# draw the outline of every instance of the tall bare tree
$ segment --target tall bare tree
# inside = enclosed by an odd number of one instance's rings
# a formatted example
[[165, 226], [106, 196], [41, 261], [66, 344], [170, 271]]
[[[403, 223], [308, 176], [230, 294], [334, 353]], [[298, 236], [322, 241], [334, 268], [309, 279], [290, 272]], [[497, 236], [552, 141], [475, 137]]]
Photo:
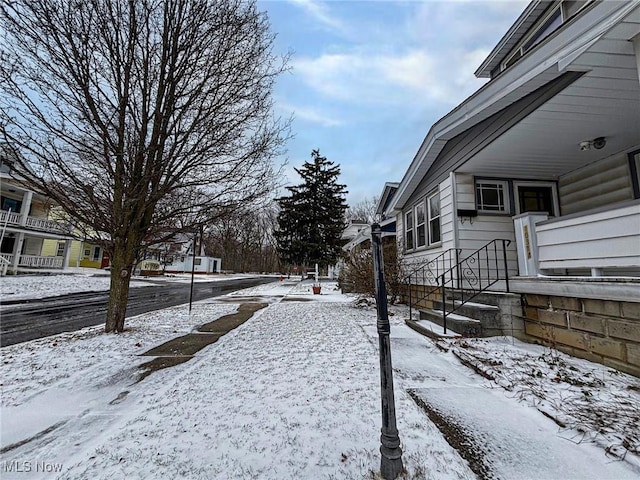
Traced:
[[274, 39], [266, 14], [258, 11], [255, 0], [15, 0], [0, 3], [0, 126], [3, 138], [21, 154], [14, 167], [34, 189], [54, 199], [94, 243], [102, 243], [111, 259], [111, 290], [105, 331], [123, 331], [131, 272], [145, 245], [161, 242], [180, 230], [197, 228], [230, 209], [269, 192], [274, 183], [273, 159], [280, 154], [289, 135], [289, 122], [273, 117], [272, 94], [274, 80], [286, 67], [286, 59], [275, 56], [272, 48]]
[[353, 205], [350, 205], [345, 214], [346, 219], [354, 221], [359, 221], [371, 224], [379, 220], [376, 211], [377, 205], [379, 200], [379, 196], [373, 196], [371, 197], [366, 197], [360, 201]]

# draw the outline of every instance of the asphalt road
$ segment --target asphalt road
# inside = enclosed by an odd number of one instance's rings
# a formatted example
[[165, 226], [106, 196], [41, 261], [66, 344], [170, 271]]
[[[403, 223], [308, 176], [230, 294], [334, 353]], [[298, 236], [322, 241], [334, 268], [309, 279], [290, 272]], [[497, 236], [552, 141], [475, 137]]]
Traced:
[[[108, 291], [80, 293], [27, 301], [6, 303], [1, 312], [0, 335], [0, 346], [3, 347], [69, 331], [74, 331], [85, 327], [104, 324], [106, 319]], [[163, 283], [155, 286], [131, 288], [127, 308], [127, 316], [132, 316], [189, 302], [190, 290], [190, 283]], [[237, 290], [275, 281], [273, 277], [253, 277], [210, 282], [194, 282], [193, 301], [219, 296]]]

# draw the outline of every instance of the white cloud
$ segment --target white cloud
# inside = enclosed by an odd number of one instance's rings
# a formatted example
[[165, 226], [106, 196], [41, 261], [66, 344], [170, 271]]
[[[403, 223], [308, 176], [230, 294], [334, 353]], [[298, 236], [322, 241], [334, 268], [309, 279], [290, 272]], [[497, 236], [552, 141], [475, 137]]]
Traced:
[[326, 113], [322, 110], [315, 107], [303, 106], [297, 106], [281, 99], [277, 103], [279, 109], [288, 115], [293, 111], [294, 120], [300, 120], [325, 127], [332, 127], [344, 125], [344, 121], [336, 118], [328, 113]]
[[450, 50], [432, 53], [424, 49], [412, 49], [398, 55], [367, 51], [333, 54], [324, 54], [314, 58], [309, 57], [296, 59], [293, 64], [293, 75], [299, 75], [306, 84], [327, 98], [358, 104], [405, 104], [416, 100], [425, 101], [429, 100], [453, 104], [457, 103], [483, 83], [473, 76], [474, 62], [488, 52], [478, 51], [469, 52]]
[[345, 34], [348, 30], [346, 24], [336, 17], [332, 16], [326, 4], [313, 0], [287, 0], [291, 3], [301, 8], [313, 17], [319, 22], [325, 26], [335, 31]]

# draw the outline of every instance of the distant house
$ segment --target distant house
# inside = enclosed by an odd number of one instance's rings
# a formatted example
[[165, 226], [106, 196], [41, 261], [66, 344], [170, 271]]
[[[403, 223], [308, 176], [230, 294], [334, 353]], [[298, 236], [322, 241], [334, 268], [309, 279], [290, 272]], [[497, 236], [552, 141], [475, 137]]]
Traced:
[[[103, 246], [93, 243], [88, 240], [73, 240], [70, 247], [70, 252], [65, 267], [102, 268], [108, 267], [110, 263], [109, 259], [104, 250]], [[46, 240], [43, 242], [42, 255], [54, 255], [58, 247], [58, 242], [54, 240]]]
[[[0, 271], [17, 271], [42, 268], [51, 269], [62, 269], [68, 262], [71, 254], [72, 228], [70, 224], [49, 219], [53, 204], [51, 200], [29, 189], [12, 171], [12, 153], [0, 144], [0, 209], [0, 234], [1, 238], [0, 253]], [[43, 250], [44, 243], [49, 240], [53, 248]]]
[[[388, 208], [395, 212], [399, 244], [405, 258], [415, 266], [411, 289], [412, 303], [423, 310], [422, 316], [449, 322], [449, 327], [470, 334], [510, 334], [555, 344], [567, 351], [640, 376], [640, 1], [532, 1], [475, 73], [489, 82], [432, 126], [403, 177]], [[481, 302], [500, 303], [502, 309], [493, 320], [477, 321], [482, 315], [470, 307]], [[490, 296], [491, 292], [515, 293], [513, 301], [499, 295]], [[464, 325], [462, 316], [478, 322], [474, 326]]]

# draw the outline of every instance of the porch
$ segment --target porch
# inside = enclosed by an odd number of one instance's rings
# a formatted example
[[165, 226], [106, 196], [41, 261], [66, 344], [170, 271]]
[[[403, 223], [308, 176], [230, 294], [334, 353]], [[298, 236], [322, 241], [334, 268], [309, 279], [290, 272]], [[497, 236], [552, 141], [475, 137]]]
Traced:
[[545, 213], [530, 212], [514, 217], [517, 243], [520, 276], [528, 277], [561, 275], [579, 277], [640, 277], [640, 198], [611, 206], [603, 207], [575, 214], [548, 219]]
[[[64, 257], [60, 256], [59, 257], [35, 255], [18, 255], [18, 262], [16, 266], [26, 268], [45, 268], [62, 269], [63, 265]], [[14, 254], [1, 253], [0, 258], [2, 258], [1, 262], [6, 265], [14, 265]]]
[[19, 227], [51, 233], [67, 235], [72, 232], [72, 226], [69, 224], [65, 224], [44, 218], [36, 217], [13, 212], [4, 210], [0, 210], [0, 225], [10, 227], [10, 226]]

